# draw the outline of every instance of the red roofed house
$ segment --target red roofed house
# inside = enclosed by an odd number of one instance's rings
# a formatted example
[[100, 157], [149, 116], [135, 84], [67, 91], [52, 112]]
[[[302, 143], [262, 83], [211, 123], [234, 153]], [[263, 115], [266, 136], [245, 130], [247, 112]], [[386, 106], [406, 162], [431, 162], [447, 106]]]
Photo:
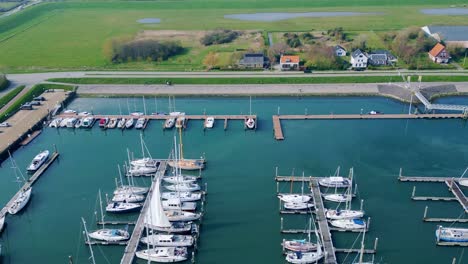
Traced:
[[298, 70], [299, 68], [299, 60], [300, 62], [299, 56], [285, 55], [281, 55], [280, 62], [280, 66], [281, 70]]
[[428, 54], [429, 54], [430, 59], [436, 63], [448, 63], [450, 58], [450, 57], [447, 51], [446, 50], [445, 46], [439, 43], [437, 43], [433, 48]]

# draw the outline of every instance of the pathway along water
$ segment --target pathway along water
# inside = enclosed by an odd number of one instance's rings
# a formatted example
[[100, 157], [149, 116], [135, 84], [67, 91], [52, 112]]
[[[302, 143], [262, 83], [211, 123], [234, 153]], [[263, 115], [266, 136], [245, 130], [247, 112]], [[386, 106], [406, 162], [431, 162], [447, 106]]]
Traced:
[[[379, 110], [385, 113], [408, 113], [407, 105], [383, 98], [252, 98], [252, 113], [259, 115], [259, 126], [256, 132], [244, 130], [242, 121], [231, 120], [225, 132], [222, 120], [216, 120], [213, 129], [203, 131], [203, 121], [191, 120], [184, 134], [184, 156], [198, 157], [205, 152], [208, 162], [203, 174], [209, 190], [197, 257], [198, 263], [211, 264], [223, 262], [227, 264], [248, 263], [284, 263], [280, 244], [283, 238], [292, 236], [281, 235], [274, 177], [275, 167], [279, 166], [281, 175], [288, 175], [294, 167], [297, 173], [304, 170], [306, 175], [329, 176], [339, 164], [344, 168], [354, 167], [359, 192], [354, 207], [359, 207], [359, 199], [364, 198], [364, 210], [372, 219], [372, 227], [366, 238], [366, 248], [371, 248], [375, 237], [379, 237], [379, 246], [376, 260], [387, 263], [451, 263], [453, 257], [460, 257], [461, 248], [435, 247], [434, 233], [437, 223], [422, 223], [425, 202], [412, 202], [410, 198], [413, 184], [398, 183], [399, 167], [403, 167], [408, 175], [460, 175], [468, 161], [468, 129], [462, 120], [309, 120], [305, 121], [287, 120], [281, 122], [288, 139], [281, 142], [273, 140], [271, 116], [280, 110], [280, 114], [327, 114], [331, 112], [345, 114]], [[96, 194], [100, 188], [104, 194], [114, 190], [114, 178], [119, 176], [115, 164], [125, 161], [127, 146], [140, 156], [139, 130], [101, 130], [97, 126], [91, 130], [47, 129], [29, 145], [14, 152], [14, 158], [23, 170], [38, 152], [55, 144], [61, 155], [34, 186], [34, 195], [23, 213], [8, 218], [8, 227], [1, 236], [4, 253], [3, 263], [65, 263], [71, 254], [75, 263], [88, 263], [89, 251], [84, 245], [80, 217], [85, 217], [89, 228], [96, 227], [94, 222], [97, 205]], [[242, 114], [249, 113], [249, 101], [245, 98], [177, 98], [177, 108], [191, 114]], [[144, 133], [144, 138], [153, 157], [167, 157], [175, 131], [161, 129], [161, 121], [151, 121]], [[81, 111], [92, 111], [97, 114], [118, 113], [119, 99], [89, 99], [75, 99], [69, 107]], [[7, 162], [0, 170], [0, 204], [5, 204], [18, 188]], [[97, 263], [119, 263], [124, 248], [117, 246], [95, 248]], [[431, 216], [457, 217], [460, 213], [459, 203], [430, 203]], [[439, 196], [448, 195], [447, 188], [440, 184], [418, 183], [418, 193]], [[333, 233], [334, 245], [338, 248], [350, 248], [357, 234]], [[284, 216], [284, 228], [304, 228], [307, 224], [308, 216]], [[167, 98], [158, 98], [158, 110], [152, 97], [145, 102], [149, 112], [167, 110]], [[143, 109], [141, 98], [128, 98], [131, 111]], [[441, 103], [468, 104], [468, 98], [446, 98]], [[107, 216], [106, 220], [136, 220], [137, 214], [119, 217]], [[137, 184], [150, 184], [145, 179], [137, 178]], [[338, 260], [341, 264], [345, 256], [338, 253]], [[127, 99], [120, 99], [120, 104], [125, 107]]]

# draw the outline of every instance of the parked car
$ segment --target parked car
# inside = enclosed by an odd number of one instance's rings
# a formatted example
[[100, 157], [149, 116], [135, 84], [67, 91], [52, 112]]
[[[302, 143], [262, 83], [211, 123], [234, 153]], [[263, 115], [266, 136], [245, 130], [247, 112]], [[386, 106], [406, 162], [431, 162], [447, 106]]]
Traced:
[[0, 127], [10, 127], [11, 126], [10, 123], [6, 122], [2, 122], [4, 123], [0, 123]]
[[33, 101], [45, 101], [46, 100], [43, 96], [40, 96], [33, 98]]
[[40, 101], [30, 101], [32, 102], [27, 102], [31, 105], [37, 105], [35, 106], [40, 105], [41, 105]]
[[24, 104], [20, 107], [20, 110], [31, 110], [33, 109], [32, 105], [28, 102]]

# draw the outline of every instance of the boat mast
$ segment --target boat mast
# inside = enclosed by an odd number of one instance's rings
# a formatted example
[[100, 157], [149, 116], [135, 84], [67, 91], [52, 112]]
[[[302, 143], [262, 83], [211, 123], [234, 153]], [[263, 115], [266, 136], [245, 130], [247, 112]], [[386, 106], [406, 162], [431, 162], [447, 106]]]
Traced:
[[181, 128], [179, 128], [179, 132], [180, 144], [180, 149], [179, 156], [180, 160], [183, 160], [184, 159], [183, 154], [183, 146], [182, 137]]
[[251, 96], [249, 96], [249, 115], [251, 115]]
[[121, 186], [123, 186], [123, 180], [120, 167], [119, 164], [117, 165], [120, 179]]
[[353, 175], [354, 173], [353, 168], [350, 168], [349, 176], [350, 180], [350, 185], [348, 189], [348, 191], [349, 199], [346, 199], [346, 206], [345, 204], [346, 210], [350, 210], [351, 209], [352, 197], [352, 188], [353, 184], [352, 179], [353, 181]]
[[144, 160], [145, 156], [144, 145], [142, 133], [140, 133], [140, 140], [142, 153], [142, 157]]
[[364, 229], [363, 231], [363, 235], [361, 243], [361, 247], [359, 260], [359, 264], [362, 264], [363, 262], [364, 249], [365, 233], [366, 233]]
[[102, 203], [101, 191], [99, 188], [99, 195], [100, 207], [101, 217], [102, 227], [104, 230], [105, 226], [104, 221], [104, 217]]
[[309, 224], [308, 235], [308, 241], [310, 244], [311, 238], [311, 225], [312, 219], [310, 216], [309, 220]]
[[292, 195], [293, 189], [293, 184], [294, 180], [295, 168], [293, 168], [292, 173], [290, 187], [290, 192]]
[[304, 172], [303, 170], [302, 179], [301, 194], [301, 200], [304, 194], [304, 180], [305, 174], [304, 176]]
[[90, 242], [90, 240], [86, 225], [86, 223], [83, 217], [81, 218], [83, 223], [85, 234], [85, 239], [88, 245], [90, 250], [91, 255], [90, 259], [91, 258], [93, 264], [96, 264], [93, 251], [92, 246]]
[[145, 98], [143, 95], [143, 101], [144, 113], [146, 116], [146, 109]]

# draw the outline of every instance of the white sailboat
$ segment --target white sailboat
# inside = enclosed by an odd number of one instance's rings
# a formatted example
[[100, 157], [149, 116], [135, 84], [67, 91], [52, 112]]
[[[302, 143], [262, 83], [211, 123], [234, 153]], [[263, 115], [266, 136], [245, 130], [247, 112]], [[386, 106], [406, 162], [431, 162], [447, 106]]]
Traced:
[[[306, 203], [310, 201], [312, 197], [309, 195], [305, 195], [304, 192], [304, 180], [305, 176], [303, 171], [302, 177], [303, 181], [302, 180], [301, 190], [301, 194], [293, 194], [293, 180], [291, 180], [290, 187], [290, 194], [278, 194], [277, 197], [282, 201], [286, 203]], [[294, 175], [294, 169], [292, 174], [293, 175]], [[295, 177], [294, 176], [290, 176], [293, 177]]]
[[154, 248], [138, 251], [135, 253], [137, 258], [143, 259], [145, 260], [164, 263], [173, 262], [181, 262], [187, 260], [188, 253], [186, 247], [156, 247]]
[[152, 245], [152, 246], [175, 247], [179, 246], [183, 247], [187, 247], [192, 246], [194, 242], [194, 238], [192, 236], [188, 235], [175, 235], [169, 234], [171, 235], [163, 234], [153, 234], [146, 237], [143, 237], [141, 240], [142, 243]]
[[[149, 190], [149, 188], [145, 187], [134, 186], [133, 184], [127, 185], [123, 185], [123, 180], [120, 168], [120, 166], [118, 166], [118, 168], [121, 185], [119, 185], [116, 178], [116, 188], [113, 193], [114, 195], [125, 194], [136, 194], [141, 195], [146, 194]], [[131, 178], [133, 182], [133, 178], [132, 175], [130, 178]]]
[[121, 118], [118, 122], [117, 124], [117, 128], [122, 129], [124, 129], [125, 128], [126, 120], [125, 118]]
[[195, 183], [181, 183], [179, 184], [169, 185], [163, 186], [167, 189], [173, 191], [189, 192], [200, 191], [201, 189], [200, 185], [199, 185]]
[[325, 187], [340, 188], [346, 188], [350, 186], [352, 184], [351, 183], [350, 179], [339, 176], [333, 176], [322, 179], [320, 179], [319, 182], [320, 185]]
[[132, 128], [134, 124], [134, 122], [135, 122], [133, 118], [129, 118], [126, 122], [125, 124], [125, 128], [128, 129]]
[[251, 95], [249, 98], [249, 116], [250, 117], [246, 118], [245, 122], [245, 126], [249, 129], [254, 129], [256, 126], [256, 120], [250, 116], [252, 115], [251, 112]]
[[439, 225], [436, 231], [436, 237], [437, 241], [450, 242], [463, 243], [467, 243], [468, 241], [468, 228], [448, 228], [440, 226]]
[[161, 198], [167, 200], [177, 198], [181, 200], [179, 201], [186, 202], [191, 202], [200, 200], [202, 195], [201, 193], [187, 192], [164, 192], [161, 194]]
[[337, 220], [331, 220], [330, 223], [333, 226], [341, 229], [352, 230], [362, 229], [366, 229], [366, 223], [364, 220], [360, 219], [339, 219]]
[[[349, 197], [349, 199], [344, 199], [345, 203], [345, 209], [343, 210], [338, 209], [338, 208], [333, 210], [333, 209], [326, 210], [326, 217], [329, 219], [335, 220], [344, 219], [355, 219], [360, 218], [364, 216], [364, 212], [361, 207], [361, 209], [362, 210], [353, 210], [351, 209], [352, 187], [352, 183], [345, 194], [345, 197]], [[350, 169], [349, 177], [352, 182], [354, 172], [353, 168]], [[361, 206], [362, 206], [362, 200], [361, 202]]]
[[127, 230], [121, 229], [107, 229], [105, 228], [104, 219], [104, 215], [103, 211], [101, 193], [99, 189], [99, 195], [100, 207], [101, 215], [102, 229], [97, 230], [92, 232], [88, 234], [89, 236], [90, 237], [94, 239], [99, 240], [110, 242], [115, 242], [119, 241], [128, 240], [130, 236], [129, 232]]
[[179, 222], [177, 221], [185, 222], [198, 220], [201, 216], [201, 214], [199, 213], [195, 213], [183, 211], [176, 211], [170, 210], [172, 211], [166, 211], [165, 213], [170, 222]]
[[166, 210], [174, 210], [191, 211], [195, 211], [197, 207], [197, 203], [195, 202], [182, 202], [181, 199], [177, 198], [173, 198], [175, 199], [170, 199], [163, 201], [162, 200], [163, 209]]
[[113, 213], [124, 213], [131, 212], [139, 210], [142, 206], [142, 205], [138, 203], [118, 202], [110, 202], [106, 207], [106, 212]]
[[[337, 193], [337, 186], [335, 186], [335, 193], [331, 194], [327, 194], [323, 195], [324, 199], [328, 201], [336, 202], [340, 203], [344, 202], [348, 202], [352, 201], [352, 185], [351, 183], [348, 188], [344, 194], [341, 193]], [[353, 168], [351, 168], [348, 177], [352, 184], [353, 179]], [[339, 176], [339, 171], [340, 167], [338, 167], [337, 171], [334, 176], [336, 177]]]
[[28, 168], [27, 167], [28, 172], [33, 172], [40, 168], [47, 160], [50, 152], [47, 150], [43, 150], [45, 151], [42, 151], [34, 157]]
[[195, 176], [186, 176], [179, 175], [175, 176], [167, 176], [162, 178], [163, 181], [173, 184], [192, 183], [197, 181], [197, 177]]
[[284, 203], [284, 208], [288, 210], [301, 210], [310, 209], [314, 207], [314, 205], [313, 203], [295, 202]]
[[141, 117], [139, 118], [138, 118], [136, 123], [135, 126], [136, 129], [143, 129], [144, 126], [146, 122], [146, 118]]
[[[25, 189], [21, 189], [20, 191], [13, 202], [8, 209], [8, 213], [13, 215], [18, 213], [19, 212], [26, 206], [30, 199], [32, 192], [32, 187], [30, 187]], [[21, 172], [17, 166], [17, 165], [14, 159], [13, 159], [10, 154], [10, 159], [15, 175], [17, 181], [20, 186], [22, 182], [26, 182], [26, 180]], [[21, 176], [21, 180], [17, 173]]]
[[142, 195], [130, 193], [122, 193], [120, 194], [114, 195], [112, 199], [112, 202], [128, 202], [130, 203], [141, 202], [146, 198]]
[[323, 251], [322, 250], [321, 245], [317, 231], [317, 229], [315, 229], [315, 233], [317, 238], [317, 251], [315, 252], [302, 252], [298, 251], [292, 252], [287, 253], [286, 257], [286, 261], [290, 263], [297, 264], [306, 264], [313, 263], [317, 262], [324, 257]]
[[309, 219], [309, 228], [307, 233], [308, 235], [308, 240], [302, 239], [304, 240], [283, 240], [282, 246], [285, 249], [297, 252], [307, 252], [316, 251], [317, 249], [317, 244], [311, 242], [311, 238], [310, 234], [311, 230], [311, 225], [312, 219]]

